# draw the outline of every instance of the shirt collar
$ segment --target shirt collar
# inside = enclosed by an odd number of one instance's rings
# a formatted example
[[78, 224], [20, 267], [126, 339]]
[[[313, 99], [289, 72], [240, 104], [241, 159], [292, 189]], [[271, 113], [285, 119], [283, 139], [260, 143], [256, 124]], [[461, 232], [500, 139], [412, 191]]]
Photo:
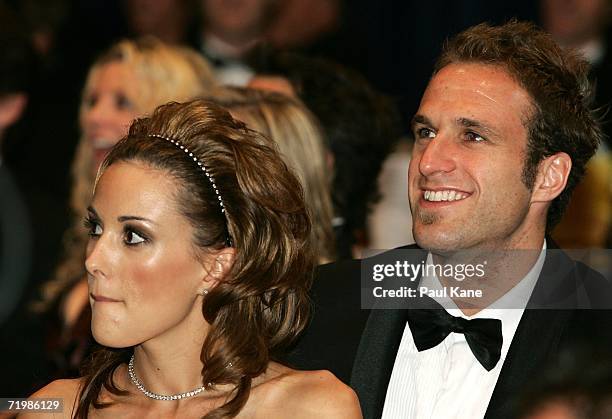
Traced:
[[[451, 298], [433, 298], [444, 307], [448, 307], [447, 311], [452, 315], [459, 316], [466, 318], [498, 318], [502, 320], [510, 309], [518, 309], [523, 310], [527, 304], [539, 277], [544, 263], [547, 246], [546, 240], [544, 239], [541, 253], [529, 272], [509, 291], [490, 306], [482, 310], [473, 316], [466, 316], [456, 305]], [[441, 290], [442, 286], [436, 274], [423, 277], [420, 285], [432, 290]], [[433, 264], [433, 258], [431, 252], [429, 252], [426, 260], [426, 264]]]
[[[445, 299], [433, 298], [439, 303], [446, 307], [447, 312], [454, 316], [468, 319], [483, 318], [499, 319], [502, 323], [502, 331], [503, 341], [500, 361], [496, 367], [501, 368], [509, 349], [510, 344], [518, 327], [522, 315], [540, 275], [544, 262], [547, 245], [545, 239], [540, 255], [530, 270], [520, 282], [493, 304], [472, 316], [465, 315], [451, 299]], [[421, 285], [433, 289], [443, 289], [436, 275], [422, 278]], [[448, 351], [453, 344], [466, 341], [463, 334], [451, 333], [443, 343]], [[433, 258], [431, 252], [427, 256], [426, 264], [433, 264]]]

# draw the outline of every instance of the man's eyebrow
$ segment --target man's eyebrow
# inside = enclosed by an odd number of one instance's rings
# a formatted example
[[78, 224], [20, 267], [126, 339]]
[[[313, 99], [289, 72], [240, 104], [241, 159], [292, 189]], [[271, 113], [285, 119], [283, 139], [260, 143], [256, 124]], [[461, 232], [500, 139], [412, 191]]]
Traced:
[[431, 126], [433, 125], [429, 119], [423, 115], [417, 114], [418, 115], [414, 115], [412, 119], [410, 124], [411, 128], [415, 126], [416, 124], [420, 124], [424, 125]]
[[471, 119], [462, 117], [457, 119], [457, 123], [462, 126], [466, 128], [477, 128], [482, 131], [490, 135], [499, 136], [497, 132], [485, 123]]

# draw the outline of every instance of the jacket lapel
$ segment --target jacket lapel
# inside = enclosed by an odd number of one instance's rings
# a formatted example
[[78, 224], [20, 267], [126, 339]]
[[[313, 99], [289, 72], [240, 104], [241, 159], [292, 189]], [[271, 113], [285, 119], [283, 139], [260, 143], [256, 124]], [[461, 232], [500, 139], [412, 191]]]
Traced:
[[398, 349], [406, 323], [406, 310], [391, 310], [375, 309], [371, 313], [363, 333], [351, 376], [351, 386], [356, 392], [359, 398], [364, 418], [379, 418], [382, 413], [388, 385]]
[[517, 329], [505, 360], [485, 415], [485, 419], [498, 419], [513, 418], [514, 404], [518, 392], [533, 379], [535, 373], [552, 357], [557, 353], [561, 337], [572, 315], [571, 311], [563, 310], [542, 310], [526, 309]]
[[[516, 331], [485, 415], [485, 419], [495, 419], [512, 418], [517, 395], [542, 367], [558, 353], [561, 339], [573, 315], [571, 310], [561, 310], [556, 308], [571, 308], [576, 306], [576, 279], [572, 261], [558, 250], [554, 252], [548, 252], [542, 271]], [[548, 238], [549, 249], [557, 249], [556, 245]]]
[[[407, 321], [407, 309], [381, 309], [373, 308], [371, 312], [362, 334], [351, 375], [351, 386], [356, 392], [359, 398], [364, 419], [381, 418], [387, 390], [395, 360]], [[407, 250], [406, 257], [412, 264], [420, 264], [427, 257], [427, 252], [413, 245], [409, 245], [395, 250]], [[415, 289], [418, 285], [419, 281], [411, 282], [408, 286]]]

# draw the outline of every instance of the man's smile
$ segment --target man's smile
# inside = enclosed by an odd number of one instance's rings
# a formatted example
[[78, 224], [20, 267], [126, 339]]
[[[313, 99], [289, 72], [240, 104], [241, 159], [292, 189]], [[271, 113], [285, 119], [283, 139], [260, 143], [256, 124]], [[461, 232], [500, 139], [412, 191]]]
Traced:
[[454, 190], [436, 190], [438, 191], [430, 190], [424, 190], [423, 196], [424, 200], [432, 202], [451, 201], [458, 201], [467, 198], [469, 194], [461, 192]]

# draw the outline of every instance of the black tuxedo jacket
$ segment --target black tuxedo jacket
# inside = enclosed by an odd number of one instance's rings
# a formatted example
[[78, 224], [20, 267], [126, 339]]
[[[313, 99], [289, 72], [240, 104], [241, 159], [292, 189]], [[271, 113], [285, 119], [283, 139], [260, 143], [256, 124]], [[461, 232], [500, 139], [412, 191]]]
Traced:
[[[406, 310], [362, 310], [360, 295], [360, 261], [341, 261], [320, 267], [313, 287], [314, 315], [309, 327], [286, 361], [294, 367], [305, 369], [327, 369], [353, 388], [359, 397], [364, 418], [377, 418], [381, 416], [390, 377], [406, 322]], [[486, 412], [486, 419], [502, 419], [514, 417], [514, 401], [526, 384], [549, 364], [555, 362], [559, 351], [577, 345], [608, 346], [612, 344], [612, 310], [578, 309], [574, 307], [599, 307], [612, 306], [612, 288], [603, 277], [582, 264], [574, 262], [560, 251], [549, 257], [549, 251], [534, 291], [517, 329]], [[564, 309], [541, 308], [546, 301], [554, 302], [554, 307], [559, 307], [560, 300]], [[423, 261], [428, 252], [416, 252]], [[536, 299], [538, 308], [529, 308]], [[550, 250], [555, 244], [548, 241]], [[415, 245], [406, 248], [418, 249]]]

